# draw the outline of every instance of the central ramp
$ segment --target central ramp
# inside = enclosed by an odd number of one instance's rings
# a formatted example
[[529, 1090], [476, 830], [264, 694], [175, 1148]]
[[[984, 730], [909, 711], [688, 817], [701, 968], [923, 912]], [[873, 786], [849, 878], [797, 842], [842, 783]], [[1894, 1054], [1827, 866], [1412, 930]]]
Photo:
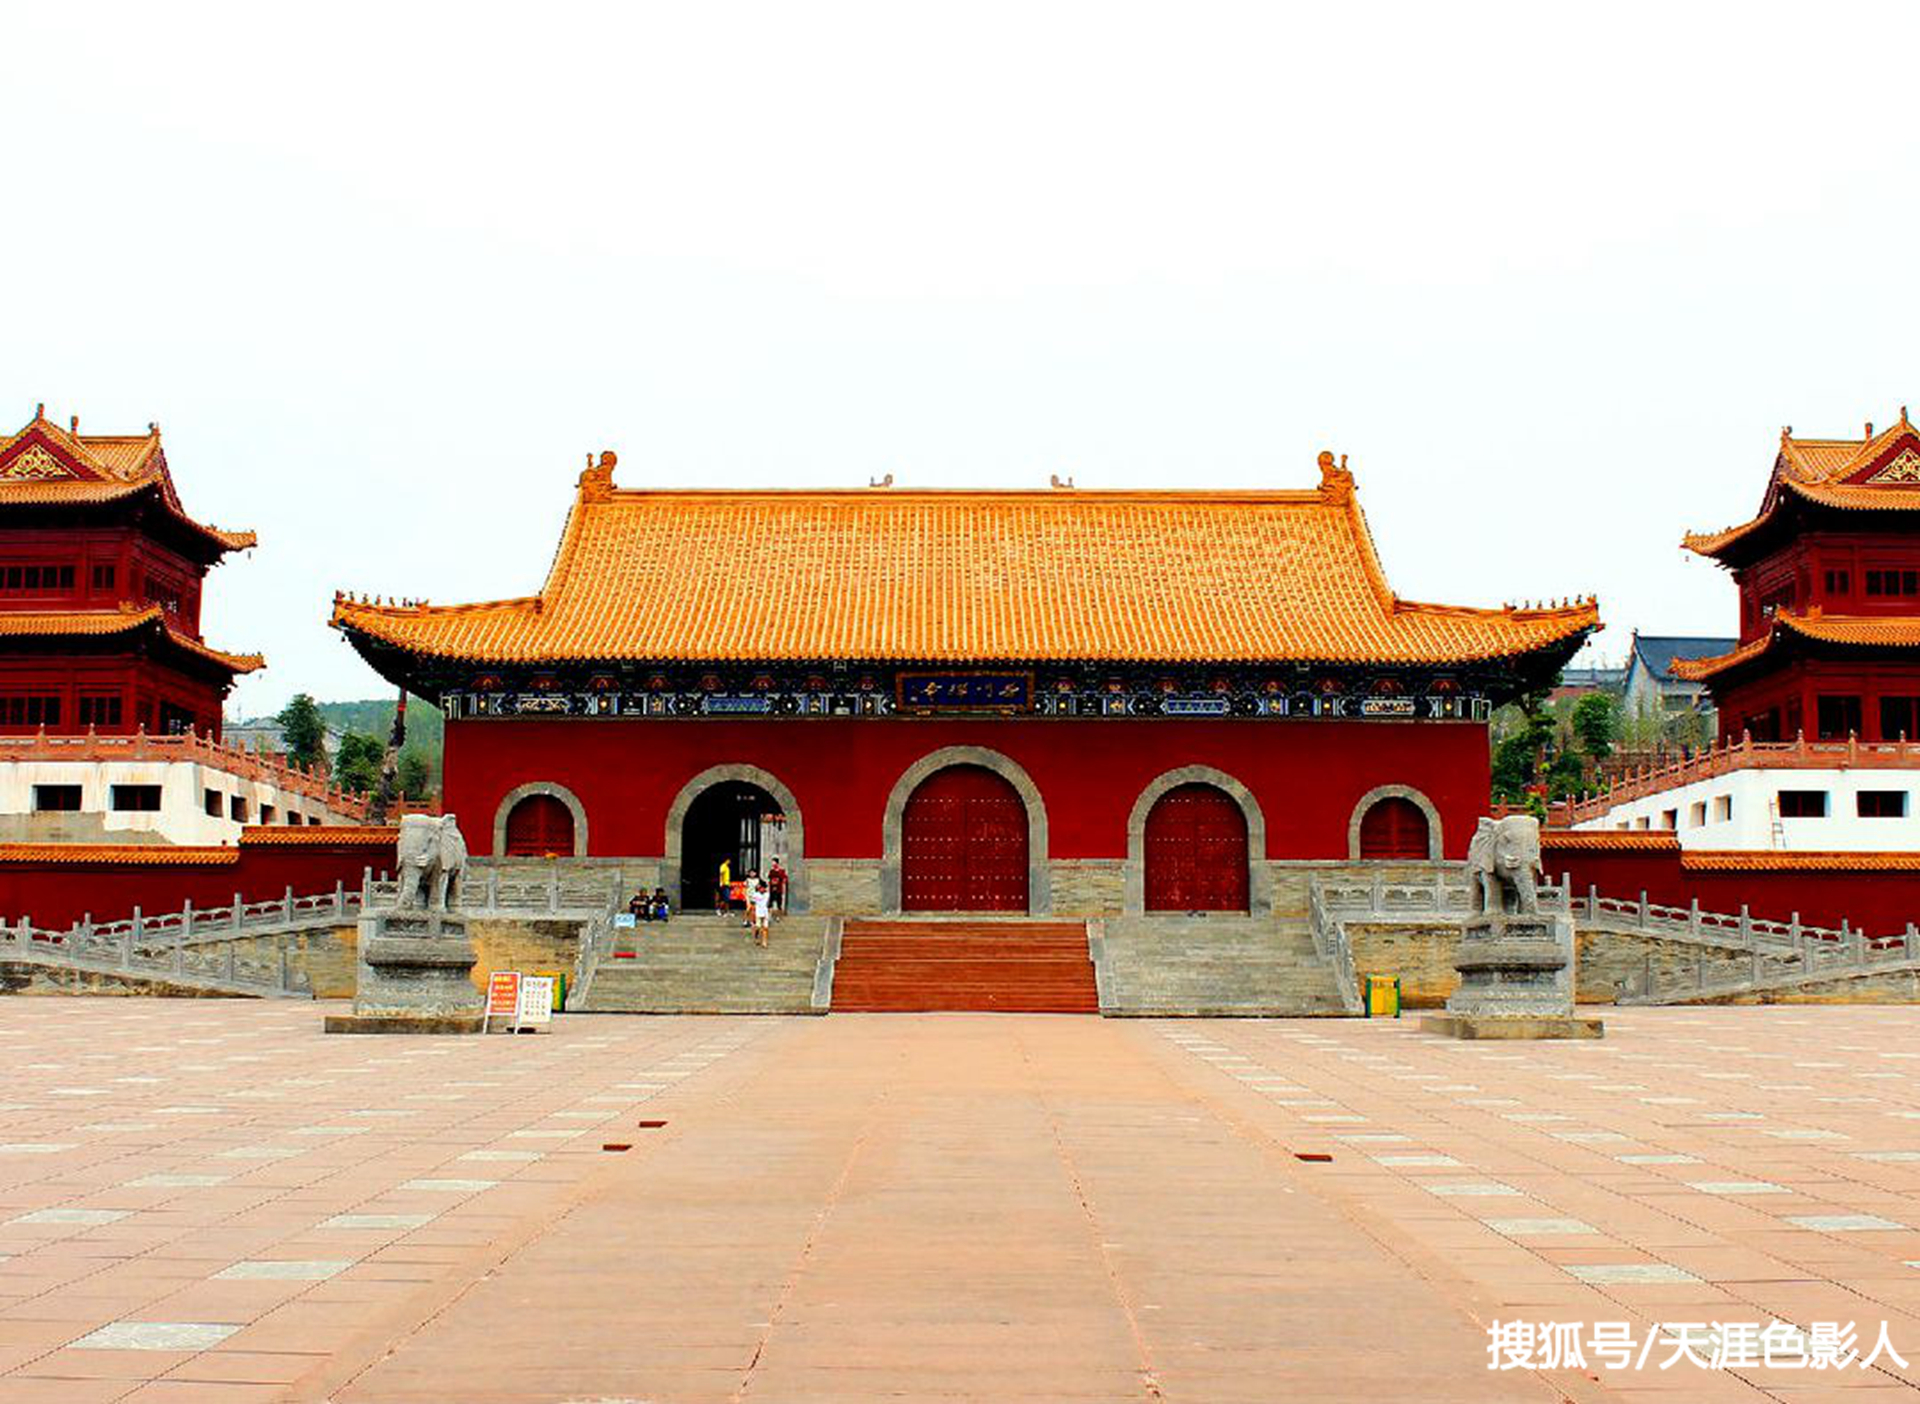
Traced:
[[958, 917], [907, 921], [850, 921], [845, 924], [833, 984], [832, 1009], [836, 1012], [912, 1012], [951, 1011], [1049, 1013], [1099, 1013], [1099, 1000], [1084, 922], [1014, 921]]

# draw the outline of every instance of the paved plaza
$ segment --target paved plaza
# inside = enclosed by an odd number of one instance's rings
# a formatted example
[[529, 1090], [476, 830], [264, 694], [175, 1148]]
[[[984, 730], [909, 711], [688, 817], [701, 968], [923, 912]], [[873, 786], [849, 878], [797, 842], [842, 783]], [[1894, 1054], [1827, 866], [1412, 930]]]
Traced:
[[1882, 1352], [1869, 1368], [1791, 1368], [1844, 1325], [1862, 1357], [1880, 1340], [1920, 1367], [1920, 1014], [1903, 1008], [1614, 1009], [1603, 1043], [1456, 1044], [1419, 1034], [1412, 1021], [1122, 1021], [1050, 1016], [834, 1016], [823, 1019], [565, 1017], [543, 1035], [461, 1039], [323, 1038], [311, 1004], [13, 998], [0, 1003], [0, 1401], [338, 1401], [1387, 1400], [1869, 1400], [1913, 1397], [1920, 1374]]

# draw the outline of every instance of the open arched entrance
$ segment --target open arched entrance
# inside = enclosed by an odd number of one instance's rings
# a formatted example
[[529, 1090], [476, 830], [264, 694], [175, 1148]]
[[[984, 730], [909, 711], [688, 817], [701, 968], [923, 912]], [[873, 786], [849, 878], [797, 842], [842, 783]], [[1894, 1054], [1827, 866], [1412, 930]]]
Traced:
[[1006, 911], [1026, 913], [1029, 909], [1029, 815], [1017, 788], [997, 772], [980, 765], [958, 764], [935, 771], [913, 789], [902, 812], [900, 902], [903, 911]]
[[1146, 816], [1144, 832], [1144, 908], [1148, 911], [1249, 911], [1248, 824], [1239, 804], [1220, 788], [1203, 782], [1177, 786], [1160, 796]]
[[680, 906], [694, 911], [714, 904], [720, 864], [725, 861], [735, 881], [766, 875], [776, 858], [790, 871], [794, 865], [788, 847], [787, 814], [781, 802], [761, 786], [746, 780], [723, 780], [706, 787], [691, 799], [680, 822]]

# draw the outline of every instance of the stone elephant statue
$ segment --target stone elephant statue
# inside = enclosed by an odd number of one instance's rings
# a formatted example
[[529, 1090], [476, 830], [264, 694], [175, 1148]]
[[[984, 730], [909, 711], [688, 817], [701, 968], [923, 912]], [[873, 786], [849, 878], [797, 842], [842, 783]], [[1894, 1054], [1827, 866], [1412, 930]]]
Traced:
[[401, 820], [398, 843], [399, 909], [409, 909], [419, 906], [438, 911], [451, 910], [457, 901], [469, 851], [453, 816], [404, 815]]
[[1539, 911], [1537, 874], [1541, 873], [1540, 830], [1538, 820], [1531, 815], [1513, 815], [1498, 819], [1480, 817], [1468, 850], [1467, 872], [1474, 885], [1474, 908], [1475, 912], [1532, 915]]

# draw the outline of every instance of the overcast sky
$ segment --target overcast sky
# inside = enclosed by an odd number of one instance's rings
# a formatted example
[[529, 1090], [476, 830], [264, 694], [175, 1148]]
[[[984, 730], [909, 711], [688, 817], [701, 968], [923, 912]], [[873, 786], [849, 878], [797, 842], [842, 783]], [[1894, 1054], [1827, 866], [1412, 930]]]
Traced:
[[1920, 31], [1915, 5], [1413, 5], [827, 4], [210, 7], [148, 4], [8, 7], [0, 143], [11, 196], [1, 235], [0, 418], [24, 424], [37, 400], [95, 432], [135, 432], [157, 418], [188, 509], [204, 520], [259, 530], [262, 546], [213, 573], [205, 629], [212, 643], [269, 655], [229, 711], [270, 711], [297, 689], [341, 699], [387, 692], [325, 621], [335, 587], [454, 602], [531, 592], [544, 575], [585, 454], [615, 447], [621, 485], [982, 485], [1308, 487], [1322, 446], [1348, 454], [1390, 577], [1403, 597], [1477, 604], [1598, 592], [1604, 656], [1623, 654], [1631, 631], [1732, 633], [1731, 583], [1676, 548], [1681, 532], [1745, 519], [1757, 504], [1781, 427], [1841, 436], [1920, 404], [1915, 110], [1908, 70]]

